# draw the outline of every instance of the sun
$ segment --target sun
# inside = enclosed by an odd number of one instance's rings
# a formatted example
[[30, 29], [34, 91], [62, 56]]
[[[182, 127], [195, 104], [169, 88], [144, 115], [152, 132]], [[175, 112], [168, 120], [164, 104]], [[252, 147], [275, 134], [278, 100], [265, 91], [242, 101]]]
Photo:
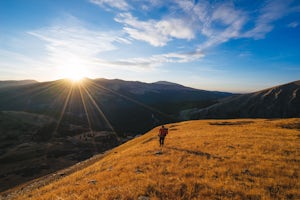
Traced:
[[60, 69], [60, 75], [63, 79], [64, 78], [71, 80], [73, 82], [80, 82], [84, 77], [88, 77], [88, 74], [85, 68], [77, 66], [74, 66], [70, 67], [64, 67]]
[[80, 81], [85, 77], [81, 74], [76, 72], [72, 72], [65, 78], [67, 78], [73, 81], [74, 82], [78, 82]]

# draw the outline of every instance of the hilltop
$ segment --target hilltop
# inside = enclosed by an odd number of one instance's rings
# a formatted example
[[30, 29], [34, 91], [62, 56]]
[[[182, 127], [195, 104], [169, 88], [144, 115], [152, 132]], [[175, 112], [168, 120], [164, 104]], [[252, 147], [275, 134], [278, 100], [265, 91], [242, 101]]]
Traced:
[[157, 134], [158, 128], [155, 128], [146, 134], [130, 141], [111, 150], [91, 164], [70, 174], [63, 174], [54, 180], [42, 183], [38, 186], [33, 184], [25, 185], [10, 191], [11, 195], [7, 197], [7, 193], [2, 193], [2, 198], [25, 199], [138, 199], [300, 199], [300, 179], [299, 174], [300, 164], [300, 119], [284, 119], [280, 120], [260, 119], [244, 119], [242, 120], [203, 120], [182, 122], [167, 125], [170, 132], [166, 140], [166, 146], [162, 149], [158, 148]]

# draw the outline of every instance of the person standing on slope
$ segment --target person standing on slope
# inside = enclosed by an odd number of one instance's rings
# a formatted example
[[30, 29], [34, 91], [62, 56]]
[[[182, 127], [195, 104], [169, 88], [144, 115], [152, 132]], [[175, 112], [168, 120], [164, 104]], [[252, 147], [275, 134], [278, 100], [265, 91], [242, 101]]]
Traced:
[[168, 128], [165, 128], [163, 124], [162, 126], [159, 130], [159, 135], [158, 133], [159, 139], [160, 147], [163, 147], [165, 138], [168, 133]]

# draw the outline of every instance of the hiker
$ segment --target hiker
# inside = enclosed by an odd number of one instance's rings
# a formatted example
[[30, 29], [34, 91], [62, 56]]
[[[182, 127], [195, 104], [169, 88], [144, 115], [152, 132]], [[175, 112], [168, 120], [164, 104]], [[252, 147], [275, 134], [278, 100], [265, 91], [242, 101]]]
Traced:
[[164, 140], [166, 136], [168, 133], [168, 129], [164, 127], [164, 125], [162, 125], [162, 126], [159, 130], [159, 135], [158, 133], [160, 146], [161, 148], [164, 144]]

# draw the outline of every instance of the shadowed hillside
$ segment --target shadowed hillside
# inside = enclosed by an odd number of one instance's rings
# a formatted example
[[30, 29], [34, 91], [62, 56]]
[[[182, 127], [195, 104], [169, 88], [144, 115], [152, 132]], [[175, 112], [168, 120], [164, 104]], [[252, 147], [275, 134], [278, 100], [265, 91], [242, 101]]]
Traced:
[[0, 191], [10, 188], [27, 181], [72, 165], [80, 161], [88, 158], [95, 154], [99, 153], [118, 145], [121, 143], [113, 132], [93, 132], [92, 136], [88, 129], [79, 126], [61, 125], [55, 132], [58, 122], [47, 116], [23, 112], [11, 111], [0, 111], [0, 176], [1, 182], [0, 187]]
[[300, 163], [300, 119], [273, 120], [263, 119], [258, 120], [250, 119], [244, 120], [208, 120], [184, 122], [167, 125], [170, 132], [166, 139], [166, 146], [162, 149], [158, 148], [157, 133], [157, 128], [142, 136], [126, 143], [108, 152], [96, 162], [72, 173], [59, 176], [55, 180], [49, 181], [40, 179], [38, 184], [25, 185], [7, 193], [2, 193], [2, 198], [25, 199], [139, 199], [300, 199], [300, 180], [299, 175]]
[[196, 109], [184, 111], [186, 117], [190, 119], [215, 118], [281, 118], [300, 117], [300, 81], [296, 81], [284, 85], [278, 86], [264, 90], [252, 93], [240, 95], [229, 97], [225, 99], [214, 105], [210, 106], [206, 108]]

